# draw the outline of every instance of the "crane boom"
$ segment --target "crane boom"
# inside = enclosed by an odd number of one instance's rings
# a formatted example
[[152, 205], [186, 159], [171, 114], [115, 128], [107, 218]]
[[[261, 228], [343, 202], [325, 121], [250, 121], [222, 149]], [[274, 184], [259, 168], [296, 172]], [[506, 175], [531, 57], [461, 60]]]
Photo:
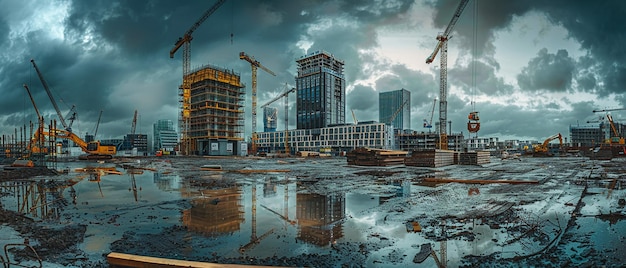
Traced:
[[399, 113], [408, 102], [409, 101], [408, 99], [404, 101], [400, 106], [394, 113], [390, 118], [389, 122], [387, 123], [391, 125]]
[[138, 112], [139, 111], [135, 110], [133, 118], [131, 130], [131, 134], [134, 135], [136, 130], [136, 126], [137, 120]]
[[175, 44], [174, 48], [169, 51], [170, 58], [173, 58], [178, 49], [184, 44], [189, 42], [193, 39], [192, 34], [203, 22], [223, 4], [226, 0], [219, 0], [198, 19], [185, 33], [183, 37], [179, 38]]
[[95, 128], [94, 134], [93, 135], [95, 140], [98, 131], [99, 125], [101, 118], [101, 116], [103, 111], [101, 110], [99, 114], [99, 115]]
[[248, 55], [244, 52], [240, 52], [239, 57], [242, 60], [244, 60], [250, 63], [252, 72], [252, 108], [251, 106], [252, 112], [252, 145], [251, 151], [256, 154], [256, 146], [257, 140], [256, 125], [257, 111], [256, 113], [257, 105], [257, 68], [260, 68], [270, 74], [276, 77], [276, 74], [264, 66], [253, 57]]
[[603, 109], [593, 110], [593, 113], [600, 112], [608, 112], [613, 111], [626, 110], [626, 108], [614, 108], [612, 109]]
[[282, 93], [266, 103], [259, 108], [263, 108], [269, 105], [270, 105], [283, 97], [284, 97], [293, 92], [297, 89], [295, 88], [291, 88]]
[[441, 51], [440, 62], [440, 92], [439, 115], [440, 124], [439, 125], [439, 149], [448, 149], [448, 145], [446, 125], [447, 121], [447, 41], [451, 38], [450, 34], [452, 31], [469, 0], [461, 0], [451, 20], [443, 34], [439, 34], [436, 38], [438, 42], [433, 52], [426, 60], [426, 64], [432, 63], [439, 51]]
[[63, 127], [69, 131], [71, 131], [71, 127], [68, 126], [62, 114], [61, 113], [59, 108], [50, 90], [48, 85], [36, 64], [34, 60], [35, 59], [31, 59], [31, 62], [46, 92], [49, 97], [63, 126]]

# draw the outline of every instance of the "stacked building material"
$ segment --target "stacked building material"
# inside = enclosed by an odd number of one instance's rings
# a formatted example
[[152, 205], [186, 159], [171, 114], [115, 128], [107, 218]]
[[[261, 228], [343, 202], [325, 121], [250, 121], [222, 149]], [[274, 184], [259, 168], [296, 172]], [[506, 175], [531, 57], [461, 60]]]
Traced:
[[489, 164], [490, 162], [490, 153], [487, 151], [477, 151], [475, 152], [460, 152], [455, 155], [456, 158], [455, 162], [460, 165], [480, 165]]
[[409, 166], [424, 167], [441, 167], [451, 165], [453, 165], [455, 160], [455, 152], [451, 150], [432, 149], [430, 150], [412, 151], [411, 155], [405, 159], [405, 165]]
[[409, 152], [403, 151], [390, 150], [361, 147], [353, 150], [347, 153], [347, 161], [348, 165], [373, 166], [385, 166], [402, 165], [406, 156]]

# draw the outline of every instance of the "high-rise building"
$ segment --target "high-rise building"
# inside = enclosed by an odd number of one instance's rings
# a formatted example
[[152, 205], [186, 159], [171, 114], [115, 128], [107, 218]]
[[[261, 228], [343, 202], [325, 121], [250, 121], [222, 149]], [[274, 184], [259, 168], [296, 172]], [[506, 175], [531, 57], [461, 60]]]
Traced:
[[237, 155], [241, 153], [243, 147], [244, 115], [244, 101], [245, 89], [240, 80], [240, 75], [233, 71], [213, 66], [203, 66], [186, 75], [191, 84], [188, 134], [182, 136], [189, 138], [180, 142], [184, 144], [183, 148], [188, 148], [190, 154], [203, 155]]
[[311, 129], [322, 128], [332, 125], [345, 123], [345, 78], [343, 72], [344, 62], [325, 51], [317, 51], [304, 56], [296, 60], [298, 67], [298, 73], [296, 79], [297, 99], [296, 103], [297, 109], [297, 129]]
[[[392, 125], [396, 130], [411, 129], [410, 121], [411, 123], [410, 112], [410, 92], [405, 89], [398, 90], [379, 93], [379, 121], [388, 125]], [[393, 118], [394, 114], [396, 118]]]
[[153, 124], [153, 151], [162, 151], [171, 152], [175, 150], [177, 146], [178, 140], [178, 134], [175, 130], [172, 120], [159, 120]]
[[274, 107], [264, 107], [263, 114], [264, 132], [272, 132], [276, 131], [277, 127], [277, 115], [278, 109]]

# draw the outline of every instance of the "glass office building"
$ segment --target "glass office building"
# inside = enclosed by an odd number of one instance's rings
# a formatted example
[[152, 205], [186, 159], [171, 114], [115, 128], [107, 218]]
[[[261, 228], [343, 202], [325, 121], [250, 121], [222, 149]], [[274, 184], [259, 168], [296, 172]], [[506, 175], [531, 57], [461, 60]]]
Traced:
[[398, 90], [379, 93], [379, 121], [388, 125], [392, 125], [396, 130], [411, 129], [410, 106], [410, 92], [405, 89]]
[[332, 125], [345, 123], [345, 80], [343, 72], [344, 62], [325, 51], [317, 51], [304, 56], [296, 60], [298, 67], [298, 73], [296, 78], [297, 98], [296, 96], [297, 120], [297, 129], [309, 129], [322, 128]]

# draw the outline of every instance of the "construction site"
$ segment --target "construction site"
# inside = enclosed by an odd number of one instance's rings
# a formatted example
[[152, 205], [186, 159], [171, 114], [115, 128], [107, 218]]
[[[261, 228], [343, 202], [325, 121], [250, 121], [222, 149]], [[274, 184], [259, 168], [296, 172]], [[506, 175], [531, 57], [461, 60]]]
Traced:
[[[97, 136], [100, 117], [93, 133], [80, 137], [72, 126], [76, 113], [62, 113], [36, 60], [30, 61], [55, 110], [55, 118], [46, 122], [27, 84], [23, 84], [38, 120], [2, 136], [0, 143], [0, 261], [4, 267], [414, 267], [625, 267], [626, 255], [621, 252], [626, 240], [626, 146], [621, 125], [617, 128], [609, 114], [605, 115], [611, 130], [571, 128], [569, 144], [560, 132], [548, 137], [542, 142], [508, 144], [477, 139], [482, 124], [474, 103], [467, 117], [468, 138], [453, 132], [448, 116], [447, 44], [456, 23], [469, 1], [461, 0], [445, 30], [436, 36], [437, 45], [424, 64], [433, 63], [439, 54], [439, 94], [424, 122], [425, 132], [411, 129], [411, 92], [405, 88], [379, 94], [380, 121], [359, 121], [352, 109], [353, 123], [346, 123], [346, 82], [344, 69], [346, 62], [321, 49], [296, 58], [295, 87], [285, 83], [284, 90], [257, 108], [257, 72], [272, 76], [277, 74], [244, 51], [232, 58], [250, 65], [251, 77], [242, 78], [240, 71], [206, 64], [192, 70], [190, 44], [195, 30], [226, 1], [218, 0], [174, 43], [168, 57], [172, 58], [182, 49], [182, 79], [178, 88], [178, 133], [174, 130], [172, 120], [160, 120], [153, 125], [158, 145], [148, 150], [148, 136], [137, 132], [138, 110], [133, 114], [130, 132], [123, 139], [99, 140]], [[295, 95], [296, 125], [289, 130], [289, 95]], [[271, 106], [283, 99], [284, 129], [278, 129], [279, 109]], [[257, 133], [257, 110], [262, 109], [264, 131]], [[438, 105], [438, 122], [432, 122]], [[611, 110], [593, 110], [604, 114]], [[246, 134], [246, 122], [252, 127]]]
[[204, 267], [199, 263], [238, 264], [266, 266], [331, 267], [437, 267], [509, 266], [513, 262], [526, 266], [621, 267], [626, 261], [620, 249], [624, 243], [626, 192], [624, 188], [624, 159], [594, 160], [584, 157], [568, 157], [504, 159], [493, 158], [485, 165], [451, 165], [435, 168], [405, 165], [371, 166], [349, 165], [345, 157], [309, 158], [249, 158], [231, 159], [199, 157], [110, 159], [104, 163], [80, 161], [57, 163], [62, 172], [53, 173], [47, 169], [4, 170], [0, 185], [2, 246], [6, 248], [0, 260], [6, 265], [24, 265], [38, 267], [142, 267], [184, 260], [187, 266], [166, 266], [171, 267]]

